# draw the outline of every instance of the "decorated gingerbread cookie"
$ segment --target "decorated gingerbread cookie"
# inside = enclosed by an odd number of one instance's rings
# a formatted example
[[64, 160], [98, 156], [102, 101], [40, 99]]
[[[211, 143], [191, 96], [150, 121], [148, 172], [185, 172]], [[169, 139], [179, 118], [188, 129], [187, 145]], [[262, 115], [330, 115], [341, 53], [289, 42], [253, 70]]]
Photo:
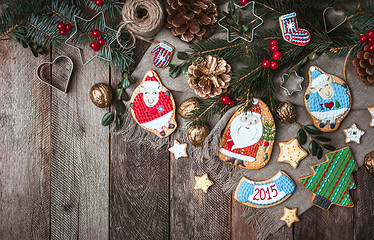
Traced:
[[200, 176], [195, 176], [195, 184], [194, 189], [200, 189], [206, 193], [207, 193], [209, 188], [214, 184], [214, 182], [210, 180], [208, 175], [206, 172], [204, 175]]
[[374, 106], [370, 106], [369, 108], [368, 106], [368, 110], [371, 116], [370, 127], [374, 127]]
[[269, 179], [264, 181], [256, 181], [250, 180], [244, 177], [243, 176], [238, 185], [234, 194], [234, 198], [245, 205], [256, 208], [266, 208], [277, 205], [283, 202], [290, 197], [295, 190], [295, 184], [287, 174], [282, 171], [278, 171], [276, 175]]
[[357, 166], [350, 148], [347, 147], [325, 154], [327, 160], [319, 164], [312, 166], [314, 174], [297, 179], [303, 186], [313, 194], [311, 203], [325, 210], [328, 210], [332, 204], [348, 207], [353, 207], [353, 202], [349, 194], [349, 190], [355, 188], [355, 185], [352, 173], [357, 170]]
[[276, 127], [275, 129], [274, 119], [266, 104], [261, 100], [257, 98], [254, 98], [252, 107], [246, 111], [238, 109], [231, 118], [226, 127], [222, 137], [219, 149], [219, 158], [224, 162], [244, 168], [249, 169], [258, 169], [264, 167], [269, 161], [274, 142]]
[[361, 137], [365, 134], [365, 131], [359, 129], [355, 123], [353, 123], [349, 128], [343, 129], [343, 131], [346, 137], [345, 138], [345, 142], [347, 143], [351, 142], [355, 142], [356, 144], [360, 144]]
[[334, 75], [326, 73], [321, 69], [315, 66], [311, 66], [309, 70], [309, 84], [305, 94], [304, 102], [307, 109], [313, 120], [313, 124], [320, 130], [323, 132], [332, 132], [338, 129], [339, 126], [343, 120], [349, 113], [352, 103], [351, 93], [345, 81]]
[[305, 158], [308, 154], [300, 145], [297, 139], [295, 138], [294, 138], [287, 142], [279, 142], [280, 153], [277, 159], [277, 162], [285, 162], [289, 163], [292, 167], [296, 169], [297, 168], [300, 161]]
[[174, 47], [170, 44], [166, 42], [161, 42], [150, 52], [154, 55], [153, 62], [155, 67], [160, 68], [165, 68], [169, 63], [173, 55], [174, 49]]
[[154, 133], [159, 137], [165, 137], [171, 134], [176, 129], [177, 125], [175, 118], [175, 112], [176, 106], [172, 94], [161, 82], [155, 71], [149, 70], [145, 75], [142, 81], [133, 92], [131, 99], [131, 111], [132, 115], [138, 124], [143, 128]]
[[297, 215], [297, 208], [292, 208], [290, 209], [286, 207], [284, 207], [284, 213], [280, 219], [281, 220], [285, 222], [286, 222], [287, 226], [290, 227], [292, 226], [294, 222], [299, 222], [299, 219]]

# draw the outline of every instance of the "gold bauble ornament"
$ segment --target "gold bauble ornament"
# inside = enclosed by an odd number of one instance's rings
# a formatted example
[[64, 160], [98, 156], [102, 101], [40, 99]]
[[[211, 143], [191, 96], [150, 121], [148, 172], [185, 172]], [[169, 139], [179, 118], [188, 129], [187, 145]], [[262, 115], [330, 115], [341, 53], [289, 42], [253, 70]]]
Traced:
[[90, 92], [90, 96], [91, 100], [96, 106], [100, 108], [104, 108], [110, 106], [112, 99], [113, 96], [111, 87], [108, 84], [104, 83], [97, 83], [92, 86]]
[[204, 125], [200, 127], [195, 127], [189, 126], [187, 131], [187, 135], [189, 142], [193, 145], [198, 147], [203, 145], [204, 140], [205, 140], [209, 133], [209, 129], [207, 125]]
[[369, 172], [370, 174], [374, 175], [374, 151], [373, 151], [369, 153], [364, 157], [364, 164], [366, 168]]
[[296, 110], [293, 104], [289, 102], [282, 102], [278, 105], [277, 114], [278, 112], [278, 117], [282, 123], [287, 124], [291, 124], [295, 122], [296, 120]]
[[188, 119], [188, 115], [199, 105], [201, 104], [201, 103], [200, 99], [196, 98], [197, 97], [192, 97], [182, 102], [178, 109], [178, 111], [179, 115], [183, 118]]

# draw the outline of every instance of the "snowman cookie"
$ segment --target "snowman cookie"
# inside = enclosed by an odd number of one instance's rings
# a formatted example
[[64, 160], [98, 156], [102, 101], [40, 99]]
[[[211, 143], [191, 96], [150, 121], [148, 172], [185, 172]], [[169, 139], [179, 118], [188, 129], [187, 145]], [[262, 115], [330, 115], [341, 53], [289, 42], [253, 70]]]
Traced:
[[244, 168], [249, 169], [258, 169], [264, 167], [269, 161], [274, 142], [276, 128], [275, 127], [274, 119], [269, 109], [265, 103], [258, 98], [254, 98], [252, 107], [246, 111], [240, 108], [236, 111], [228, 123], [222, 136], [219, 151], [219, 158], [224, 162]]
[[172, 133], [176, 129], [177, 125], [175, 118], [175, 110], [176, 108], [174, 99], [171, 93], [161, 82], [156, 72], [150, 69], [145, 75], [142, 81], [134, 91], [130, 100], [131, 102], [130, 106], [132, 115], [138, 124], [143, 128], [155, 134], [161, 138], [166, 137]]
[[343, 120], [348, 114], [351, 108], [352, 102], [351, 93], [345, 81], [334, 75], [326, 73], [321, 69], [315, 66], [311, 66], [309, 70], [309, 84], [305, 94], [304, 102], [308, 112], [313, 119], [313, 123], [321, 132], [331, 132], [336, 131]]

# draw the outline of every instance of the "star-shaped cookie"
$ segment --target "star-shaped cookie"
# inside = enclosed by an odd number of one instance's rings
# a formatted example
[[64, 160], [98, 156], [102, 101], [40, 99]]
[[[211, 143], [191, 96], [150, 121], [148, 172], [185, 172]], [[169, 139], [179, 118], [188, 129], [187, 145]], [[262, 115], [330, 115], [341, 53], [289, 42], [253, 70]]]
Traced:
[[300, 145], [297, 139], [293, 138], [287, 142], [279, 142], [280, 153], [277, 159], [277, 162], [288, 162], [292, 167], [296, 169], [297, 168], [300, 161], [305, 158], [308, 154]]
[[351, 142], [355, 142], [356, 144], [360, 144], [360, 140], [361, 136], [365, 134], [365, 131], [359, 129], [355, 123], [353, 123], [349, 128], [343, 129], [343, 133], [344, 132], [346, 136], [345, 141], [347, 143]]
[[200, 189], [207, 193], [209, 187], [214, 184], [214, 182], [210, 180], [207, 173], [206, 173], [200, 177], [199, 176], [195, 176], [195, 180], [196, 182], [194, 188], [195, 189]]
[[286, 207], [284, 207], [284, 212], [280, 220], [285, 221], [288, 227], [291, 227], [294, 222], [299, 222], [299, 219], [297, 215], [297, 208], [292, 208], [290, 209]]
[[168, 150], [174, 154], [175, 158], [175, 159], [179, 159], [181, 157], [188, 157], [187, 150], [188, 143], [180, 143], [179, 141], [175, 140], [174, 141], [174, 145], [168, 149]]
[[374, 106], [370, 106], [369, 108], [368, 106], [368, 110], [371, 115], [370, 127], [374, 127]]

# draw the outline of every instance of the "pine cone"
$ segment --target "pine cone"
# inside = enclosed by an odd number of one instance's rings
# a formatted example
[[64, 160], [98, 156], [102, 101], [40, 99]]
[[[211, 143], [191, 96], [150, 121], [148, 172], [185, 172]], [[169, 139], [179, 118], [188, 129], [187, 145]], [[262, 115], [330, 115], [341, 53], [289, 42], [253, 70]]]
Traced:
[[366, 45], [363, 50], [359, 51], [356, 55], [353, 60], [353, 72], [358, 78], [360, 80], [367, 86], [369, 86], [374, 85], [374, 53], [369, 52], [368, 49], [368, 45]]
[[216, 4], [211, 0], [167, 0], [168, 5], [166, 9], [168, 14], [166, 26], [171, 29], [171, 33], [175, 36], [181, 36], [182, 41], [189, 42], [196, 38], [196, 39], [201, 40], [206, 38], [210, 36], [213, 30], [213, 25], [217, 20], [218, 13]]
[[195, 62], [189, 66], [188, 71], [188, 81], [190, 88], [194, 90], [199, 97], [211, 98], [226, 92], [231, 80], [230, 71], [231, 73], [231, 67], [223, 58], [219, 57], [215, 57], [208, 55], [205, 60], [200, 63]]

